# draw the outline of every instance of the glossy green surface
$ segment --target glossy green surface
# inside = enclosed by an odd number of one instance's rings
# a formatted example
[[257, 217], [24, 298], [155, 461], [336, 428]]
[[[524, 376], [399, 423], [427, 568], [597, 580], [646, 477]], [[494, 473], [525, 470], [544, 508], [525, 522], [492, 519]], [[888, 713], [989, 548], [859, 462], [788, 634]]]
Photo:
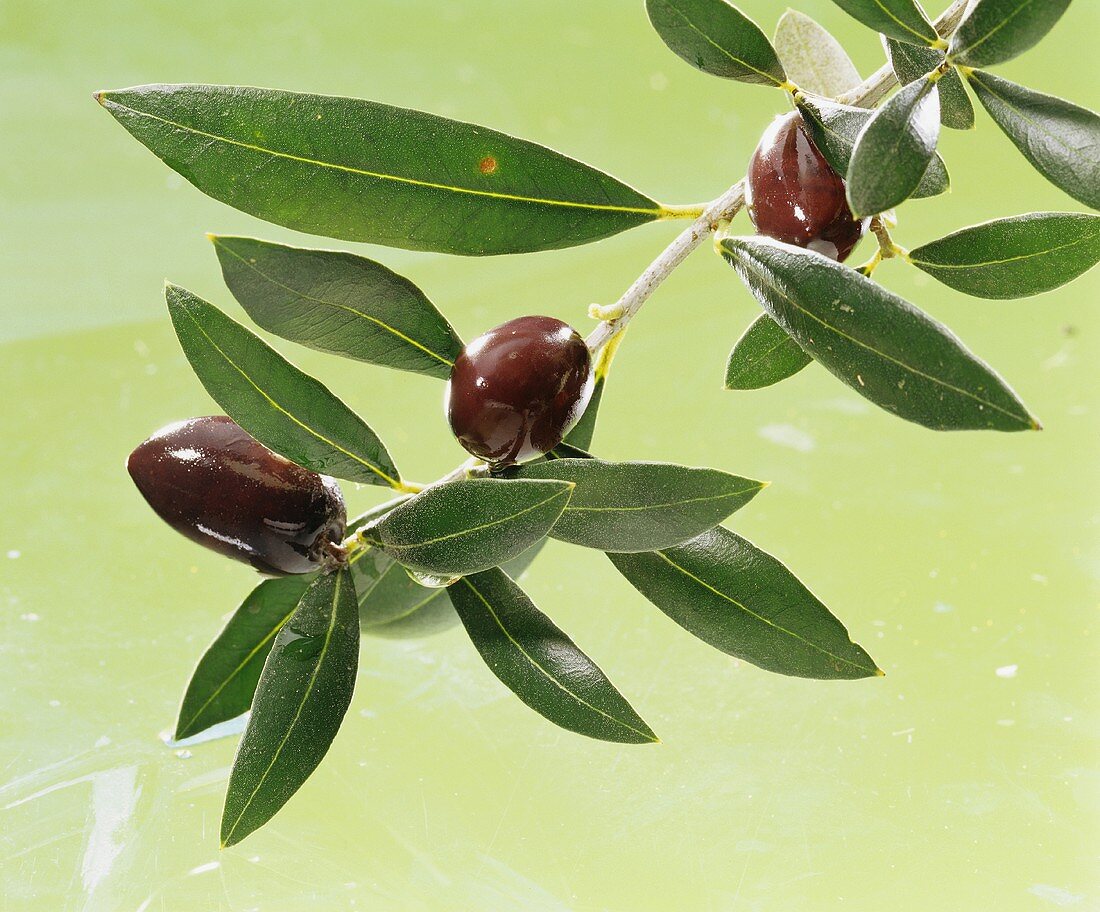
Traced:
[[947, 328], [920, 309], [857, 272], [823, 256], [767, 238], [726, 238], [719, 243], [722, 253], [768, 313], [820, 364], [873, 404], [904, 419], [938, 431], [994, 430], [1001, 431], [1039, 430], [1041, 426], [1010, 386]]
[[1100, 208], [1100, 163], [1095, 152], [1100, 145], [1100, 116], [1095, 111], [1063, 98], [1047, 94], [987, 72], [975, 70], [968, 75], [968, 81], [983, 106], [1031, 165], [1055, 185], [1076, 199], [1095, 209]]
[[564, 511], [549, 532], [552, 538], [604, 551], [629, 552], [653, 550], [679, 544], [716, 526], [750, 501], [765, 487], [763, 483], [717, 470], [655, 462], [609, 462], [588, 458], [560, 458], [518, 467], [516, 474], [522, 478], [558, 479], [575, 485]]
[[447, 379], [463, 344], [439, 311], [413, 283], [376, 261], [342, 251], [297, 248], [252, 238], [211, 236], [226, 285], [253, 321], [275, 335], [316, 349], [359, 360]]
[[[774, 483], [730, 524], [793, 569], [874, 656], [887, 677], [834, 683], [784, 678], [735, 661], [689, 636], [630, 587], [602, 555], [552, 541], [522, 582], [538, 606], [595, 660], [662, 739], [661, 745], [609, 745], [560, 731], [518, 702], [490, 673], [459, 626], [431, 638], [363, 640], [355, 699], [324, 763], [280, 815], [238, 847], [218, 851], [218, 823], [236, 736], [178, 748], [166, 745], [190, 671], [257, 577], [160, 526], [124, 473], [124, 456], [157, 426], [215, 409], [188, 368], [164, 311], [161, 287], [166, 274], [239, 317], [203, 232], [243, 234], [313, 247], [317, 240], [261, 224], [198, 193], [127, 136], [89, 97], [104, 86], [196, 78], [366, 96], [489, 124], [570, 152], [668, 200], [705, 200], [739, 178], [764, 128], [786, 103], [778, 92], [716, 80], [680, 62], [652, 32], [639, 2], [298, 4], [284, 1], [65, 4], [10, 0], [0, 4], [0, 126], [6, 166], [0, 170], [0, 469], [0, 894], [5, 912], [222, 912], [351, 909], [375, 912], [668, 912], [1083, 911], [1100, 903], [1094, 848], [1100, 842], [1096, 614], [1100, 593], [1097, 460], [1100, 407], [1100, 274], [1094, 272], [1038, 299], [996, 302], [968, 298], [895, 261], [875, 275], [955, 330], [1001, 370], [1046, 424], [1041, 434], [934, 434], [880, 412], [814, 365], [771, 389], [736, 394], [722, 389], [726, 354], [759, 309], [728, 268], [704, 248], [657, 292], [625, 337], [607, 385], [594, 450], [607, 460], [654, 459], [714, 467]], [[588, 303], [613, 301], [679, 226], [654, 224], [590, 247], [505, 259], [459, 259], [349, 246], [413, 278], [467, 339], [522, 312], [552, 314], [583, 327]], [[896, 240], [907, 248], [989, 218], [1080, 207], [1035, 173], [980, 109], [977, 131], [940, 137], [955, 183], [951, 195], [902, 206]], [[438, 382], [274, 343], [369, 418], [409, 478], [431, 479], [466, 458], [445, 427]], [[1048, 39], [997, 73], [1096, 108], [1098, 6], [1077, 1]], [[883, 61], [881, 45], [828, 0], [792, 2], [845, 41], [864, 75]], [[743, 0], [738, 4], [770, 32], [783, 4]], [[345, 485], [351, 516], [390, 493]]]
[[387, 244], [393, 247], [470, 255], [511, 253], [560, 248], [606, 237], [664, 215], [656, 202], [610, 176], [562, 154], [494, 130], [376, 101], [280, 91], [246, 86], [150, 85], [100, 92], [96, 98], [137, 140], [203, 192], [266, 221], [325, 237]]
[[528, 595], [499, 568], [491, 568], [481, 573], [465, 576], [448, 589], [448, 595], [471, 640], [493, 673], [531, 708], [562, 728], [599, 740], [632, 744], [654, 743], [658, 738], [592, 660], [533, 603]]
[[940, 105], [937, 85], [930, 75], [906, 85], [885, 101], [869, 120], [856, 141], [846, 175], [848, 201], [856, 217], [877, 215], [895, 207], [911, 197], [931, 165], [940, 133]]

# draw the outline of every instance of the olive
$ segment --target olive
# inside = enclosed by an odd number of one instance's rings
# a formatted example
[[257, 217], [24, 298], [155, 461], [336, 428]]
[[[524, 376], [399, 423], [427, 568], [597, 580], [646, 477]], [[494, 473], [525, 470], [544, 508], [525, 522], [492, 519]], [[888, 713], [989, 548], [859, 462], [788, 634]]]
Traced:
[[274, 575], [306, 573], [316, 569], [338, 554], [346, 523], [346, 510], [342, 494], [335, 480], [304, 468], [269, 450], [226, 415], [190, 419], [163, 427], [132, 451], [126, 467], [143, 497], [163, 520], [187, 537], [219, 553], [251, 564], [259, 571]]
[[577, 331], [564, 322], [547, 316], [524, 316], [499, 325], [467, 344], [454, 363], [446, 394], [446, 412], [453, 433], [467, 451], [497, 467], [529, 459], [556, 447], [582, 414], [591, 396], [593, 384], [589, 349]]
[[815, 250], [841, 262], [848, 257], [864, 233], [867, 223], [854, 218], [846, 199], [844, 180], [829, 164], [813, 142], [797, 111], [775, 119], [763, 135], [749, 165], [746, 195], [750, 217], [760, 234], [794, 245]]

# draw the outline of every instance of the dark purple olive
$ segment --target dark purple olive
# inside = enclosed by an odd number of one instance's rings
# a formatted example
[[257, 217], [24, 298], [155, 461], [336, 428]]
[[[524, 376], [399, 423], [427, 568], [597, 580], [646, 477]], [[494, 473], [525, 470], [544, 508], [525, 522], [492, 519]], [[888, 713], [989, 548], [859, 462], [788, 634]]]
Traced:
[[761, 140], [749, 164], [746, 196], [752, 221], [760, 234], [794, 245], [815, 250], [841, 262], [848, 257], [865, 231], [866, 221], [854, 219], [847, 202], [844, 180], [829, 164], [813, 142], [797, 111], [773, 120]]
[[340, 543], [346, 527], [346, 508], [336, 480], [296, 465], [265, 447], [225, 415], [189, 419], [164, 427], [130, 453], [126, 468], [147, 502], [165, 522], [192, 540], [222, 554], [246, 562], [262, 572], [277, 575], [306, 573], [318, 568], [328, 558], [330, 545]]
[[466, 451], [494, 465], [501, 466], [519, 462], [548, 451], [557, 446], [584, 411], [592, 392], [590, 355], [586, 343], [570, 325], [547, 316], [527, 316], [506, 322], [470, 342], [455, 361], [446, 395], [447, 416], [453, 432]]

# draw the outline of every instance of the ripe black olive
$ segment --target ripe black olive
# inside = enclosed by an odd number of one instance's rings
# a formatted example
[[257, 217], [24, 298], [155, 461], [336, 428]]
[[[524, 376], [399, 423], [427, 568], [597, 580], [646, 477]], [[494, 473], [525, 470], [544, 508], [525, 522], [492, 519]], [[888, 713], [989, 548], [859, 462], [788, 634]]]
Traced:
[[815, 250], [841, 262], [848, 257], [863, 234], [867, 223], [854, 218], [846, 200], [844, 180], [829, 164], [813, 142], [797, 111], [774, 120], [763, 136], [750, 162], [746, 194], [751, 218], [759, 233], [787, 243]]
[[246, 562], [262, 572], [275, 575], [306, 573], [318, 568], [328, 558], [330, 545], [342, 541], [346, 523], [346, 508], [336, 480], [298, 466], [259, 443], [227, 416], [193, 418], [162, 428], [129, 454], [127, 469], [146, 501], [163, 520], [187, 537], [222, 554]]
[[548, 451], [555, 447], [581, 416], [591, 396], [593, 384], [589, 349], [579, 334], [565, 322], [546, 316], [525, 316], [506, 322], [470, 342], [455, 361], [446, 396], [447, 417], [453, 432], [466, 451], [498, 467], [519, 462]]

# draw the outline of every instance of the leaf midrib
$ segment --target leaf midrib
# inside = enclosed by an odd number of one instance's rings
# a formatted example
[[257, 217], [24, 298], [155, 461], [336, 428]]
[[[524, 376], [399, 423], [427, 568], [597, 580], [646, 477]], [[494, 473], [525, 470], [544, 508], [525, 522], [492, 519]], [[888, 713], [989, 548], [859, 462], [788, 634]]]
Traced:
[[250, 262], [219, 239], [215, 239], [214, 243], [221, 247], [264, 280], [304, 300], [341, 310], [374, 323], [391, 334], [439, 361], [448, 367], [453, 368], [454, 362], [437, 353], [403, 333], [383, 320], [349, 306], [305, 293], [272, 277], [260, 269], [257, 264]]
[[1012, 13], [988, 31], [985, 35], [962, 50], [961, 53], [965, 55], [982, 45], [1008, 24], [1027, 7], [1030, 6], [1033, 0], [1024, 0]]
[[[1007, 97], [997, 92], [995, 88], [981, 81], [978, 71], [974, 70], [967, 74], [969, 79], [1011, 110], [1019, 119], [1025, 122], [1031, 127], [1051, 140], [1072, 155], [1081, 151], [1070, 146], [1058, 135], [1044, 128], [1042, 124], [1027, 116], [1021, 108], [1017, 106]], [[1035, 93], [1045, 100], [1041, 93]], [[1063, 99], [1054, 99], [1059, 102]]]
[[[1031, 421], [1007, 410], [974, 394], [921, 371], [847, 334], [818, 317], [810, 311], [804, 308], [783, 292], [774, 284], [768, 283], [769, 287], [796, 309], [815, 321], [827, 330], [880, 357], [893, 363], [916, 376], [921, 377], [931, 382], [978, 402], [1022, 423], [1029, 427], [1033, 426]], [[764, 274], [758, 272], [762, 279]]]
[[[560, 682], [525, 650], [504, 625], [490, 603], [471, 581], [466, 577], [462, 577], [459, 581], [467, 586], [484, 606], [500, 630], [528, 662], [564, 693], [575, 701], [607, 719], [616, 725], [629, 730], [651, 742], [657, 740], [651, 732], [645, 732], [613, 716], [583, 699]], [[571, 643], [574, 649], [580, 652], [579, 648]]]
[[747, 488], [709, 496], [691, 498], [663, 503], [645, 504], [633, 506], [580, 506], [574, 507], [572, 500], [563, 513], [582, 512], [636, 512], [663, 509], [696, 503], [701, 503], [737, 497], [754, 491], [758, 491], [763, 487], [757, 483]]
[[389, 543], [378, 538], [369, 536], [367, 528], [361, 531], [361, 535], [366, 542], [388, 551], [396, 550], [407, 551], [470, 535], [515, 519], [540, 508], [560, 497], [570, 495], [572, 488], [557, 492], [544, 500], [527, 507], [515, 513], [472, 527], [427, 540], [409, 544], [401, 544]]
[[257, 153], [285, 159], [312, 166], [340, 171], [374, 179], [467, 195], [524, 203], [599, 211], [618, 212], [664, 218], [671, 211], [667, 207], [657, 206], [649, 208], [587, 203], [534, 197], [461, 187], [356, 168], [331, 162], [326, 162], [275, 150], [211, 133], [123, 104], [107, 95], [102, 100], [139, 116], [149, 118], [182, 131]]
[[308, 433], [372, 471], [392, 487], [399, 488], [400, 482], [363, 458], [347, 450], [304, 423], [283, 407], [259, 386], [244, 369], [239, 366], [214, 340], [205, 330], [192, 313], [187, 305], [183, 303], [180, 308], [192, 322], [196, 328], [225, 361], [239, 373], [258, 393], [276, 409]]
[[[923, 47], [928, 40], [926, 36], [918, 32], [894, 15], [892, 11], [885, 6], [880, 0], [873, 0], [874, 3], [892, 20], [899, 26], [911, 34], [921, 39]], [[935, 29], [930, 25], [934, 34]]]
[[1024, 261], [1032, 258], [1047, 256], [1056, 252], [1090, 242], [1094, 240], [1095, 235], [1075, 239], [1067, 243], [1037, 251], [997, 260], [977, 261], [969, 263], [938, 263], [920, 258], [915, 251], [910, 254], [911, 261], [916, 264], [927, 265], [942, 270], [969, 269], [1000, 265]]
[[310, 678], [290, 725], [255, 787], [231, 827], [222, 840], [223, 846], [228, 844], [234, 832], [256, 796], [291, 736], [314, 686], [331, 642], [336, 623], [337, 611], [339, 604], [343, 571], [337, 571], [334, 581], [334, 592], [329, 625]]

